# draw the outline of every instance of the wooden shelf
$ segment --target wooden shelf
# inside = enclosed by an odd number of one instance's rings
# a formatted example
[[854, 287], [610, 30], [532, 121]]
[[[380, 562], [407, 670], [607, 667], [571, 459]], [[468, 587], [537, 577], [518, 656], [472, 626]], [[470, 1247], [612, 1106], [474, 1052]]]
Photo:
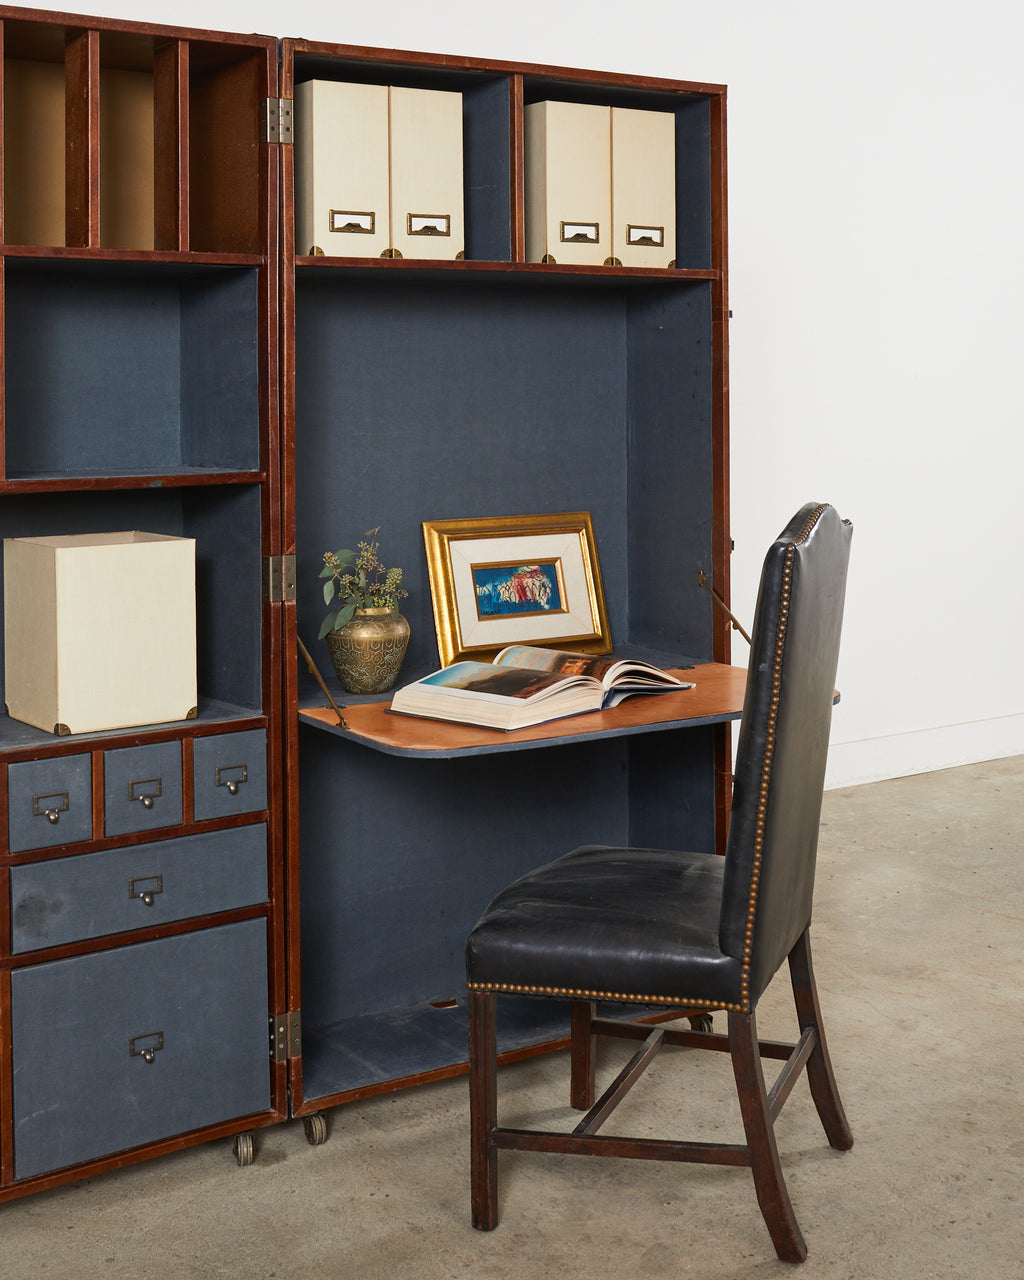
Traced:
[[190, 720], [58, 736], [16, 720], [6, 714], [0, 715], [0, 748], [7, 762], [36, 758], [44, 748], [47, 755], [65, 754], [106, 744], [116, 747], [167, 737], [184, 738], [207, 732], [214, 726], [230, 731], [266, 726], [266, 717], [260, 709], [235, 705], [201, 696], [196, 717]]
[[296, 255], [296, 269], [305, 276], [319, 270], [328, 273], [346, 273], [354, 276], [394, 272], [399, 276], [410, 275], [441, 279], [449, 275], [455, 277], [478, 274], [482, 277], [520, 278], [530, 282], [567, 280], [573, 283], [605, 283], [614, 282], [670, 285], [689, 280], [719, 280], [720, 272], [713, 269], [603, 267], [511, 261], [403, 259], [332, 257], [316, 255]]
[[250, 253], [229, 253], [156, 250], [126, 250], [8, 243], [0, 246], [0, 253], [7, 261], [30, 260], [36, 262], [47, 261], [103, 264], [105, 270], [118, 264], [126, 264], [134, 268], [151, 265], [214, 267], [220, 266], [231, 267], [260, 266], [267, 261], [265, 255]]

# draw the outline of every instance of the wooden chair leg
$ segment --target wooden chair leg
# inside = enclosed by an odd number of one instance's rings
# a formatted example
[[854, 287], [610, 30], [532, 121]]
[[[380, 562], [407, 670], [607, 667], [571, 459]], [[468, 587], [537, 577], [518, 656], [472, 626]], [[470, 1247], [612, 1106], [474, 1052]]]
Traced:
[[574, 1109], [587, 1111], [594, 1105], [596, 1094], [596, 1036], [590, 1028], [596, 1013], [596, 1002], [573, 1000], [571, 1006], [571, 1067], [570, 1104]]
[[497, 1123], [496, 1045], [495, 996], [490, 992], [470, 991], [469, 996], [469, 1053], [472, 1225], [478, 1230], [493, 1230], [498, 1222], [497, 1152], [491, 1141], [491, 1135]]
[[806, 1257], [806, 1246], [796, 1220], [783, 1177], [768, 1107], [768, 1102], [757, 1039], [756, 1025], [753, 1013], [745, 1014], [729, 1011], [728, 1030], [731, 1056], [757, 1197], [765, 1221], [780, 1259], [789, 1262], [802, 1262]]
[[805, 930], [790, 954], [789, 963], [791, 980], [801, 1033], [809, 1027], [815, 1029], [817, 1044], [806, 1066], [811, 1093], [830, 1145], [837, 1150], [849, 1150], [853, 1144], [853, 1137], [842, 1106], [832, 1068], [825, 1037], [812, 966], [809, 933]]

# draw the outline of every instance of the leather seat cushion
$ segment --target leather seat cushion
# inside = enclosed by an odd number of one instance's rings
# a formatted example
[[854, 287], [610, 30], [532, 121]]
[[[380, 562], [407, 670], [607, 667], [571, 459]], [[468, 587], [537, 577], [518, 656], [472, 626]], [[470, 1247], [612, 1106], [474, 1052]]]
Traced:
[[716, 855], [587, 845], [521, 878], [493, 900], [467, 941], [467, 977], [470, 984], [507, 989], [533, 988], [545, 994], [594, 993], [610, 998], [739, 1003], [741, 962], [720, 952], [718, 932], [724, 860]]

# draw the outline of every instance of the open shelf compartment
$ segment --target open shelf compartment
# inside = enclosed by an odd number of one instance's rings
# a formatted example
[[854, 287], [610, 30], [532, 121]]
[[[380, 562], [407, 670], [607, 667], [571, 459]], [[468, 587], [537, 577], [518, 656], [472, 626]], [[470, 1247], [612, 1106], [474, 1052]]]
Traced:
[[[613, 643], [708, 661], [712, 655], [711, 601], [697, 581], [700, 567], [709, 573], [713, 553], [712, 450], [713, 418], [709, 281], [678, 281], [672, 287], [605, 284], [515, 278], [464, 284], [453, 276], [440, 285], [389, 273], [370, 282], [315, 271], [296, 278], [296, 528], [299, 636], [312, 648], [324, 613], [318, 577], [323, 552], [353, 545], [365, 530], [381, 526], [380, 542], [386, 562], [403, 566], [410, 595], [401, 605], [413, 629], [402, 683], [438, 667], [437, 654], [421, 528], [422, 520], [589, 510], [593, 521]], [[345, 423], [345, 446], [332, 445], [324, 424]]]
[[435, 59], [422, 53], [366, 49], [290, 40], [284, 42], [284, 92], [290, 95], [295, 84], [314, 79], [460, 92], [463, 96], [464, 179], [467, 259], [498, 262], [521, 261], [525, 258], [523, 215], [523, 108], [529, 103], [551, 100], [669, 112], [675, 117], [676, 225], [675, 266], [680, 269], [719, 270], [724, 266], [716, 249], [716, 219], [722, 215], [722, 193], [715, 192], [716, 152], [720, 145], [724, 92], [722, 86], [654, 79], [631, 80], [625, 76], [461, 58]]
[[276, 41], [263, 37], [218, 38], [157, 27], [140, 30], [115, 21], [58, 15], [14, 16], [26, 12], [0, 8], [3, 41], [4, 161], [3, 241], [9, 244], [144, 250], [160, 249], [267, 254], [266, 184], [261, 180], [257, 120], [275, 68]]
[[258, 473], [260, 466], [259, 288], [257, 268], [83, 261], [7, 257], [3, 265], [6, 281], [5, 345], [7, 381], [4, 411], [7, 481], [123, 477], [171, 476], [186, 473]]
[[[21, 537], [140, 530], [196, 539], [196, 567], [199, 715], [204, 722], [244, 718], [262, 714], [262, 626], [261, 497], [258, 485], [63, 494], [57, 510], [48, 495], [4, 496], [4, 537]], [[0, 718], [0, 749], [11, 750], [70, 742], [4, 716]], [[137, 727], [124, 732], [137, 734], [143, 731]]]

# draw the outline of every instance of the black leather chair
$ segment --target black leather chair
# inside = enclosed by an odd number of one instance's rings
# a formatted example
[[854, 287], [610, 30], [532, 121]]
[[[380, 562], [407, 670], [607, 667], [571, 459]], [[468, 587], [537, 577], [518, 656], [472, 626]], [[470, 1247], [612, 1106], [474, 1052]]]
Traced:
[[[801, 1262], [807, 1253], [782, 1176], [773, 1125], [803, 1068], [830, 1145], [844, 1151], [853, 1141], [838, 1095], [822, 1027], [808, 941], [822, 794], [852, 528], [829, 505], [810, 505], [799, 511], [767, 553], [762, 574], [735, 766], [730, 826], [726, 856], [636, 848], [583, 847], [518, 880], [491, 903], [468, 940], [473, 1224], [486, 1231], [497, 1225], [497, 1151], [507, 1149], [675, 1160], [751, 1167], [760, 1207], [780, 1259]], [[730, 1052], [746, 1138], [742, 1146], [601, 1135], [599, 1128], [664, 1043]], [[498, 992], [571, 999], [571, 1105], [588, 1113], [570, 1134], [500, 1128], [497, 1123], [495, 1003]], [[795, 1045], [758, 1041], [754, 1014], [759, 998], [787, 959], [801, 1034]], [[597, 1000], [678, 1009], [681, 1017], [719, 1008], [728, 1012], [728, 1035], [596, 1017]], [[603, 1034], [643, 1040], [640, 1050], [595, 1105], [595, 1038]], [[762, 1072], [762, 1056], [786, 1061], [769, 1093]]]

